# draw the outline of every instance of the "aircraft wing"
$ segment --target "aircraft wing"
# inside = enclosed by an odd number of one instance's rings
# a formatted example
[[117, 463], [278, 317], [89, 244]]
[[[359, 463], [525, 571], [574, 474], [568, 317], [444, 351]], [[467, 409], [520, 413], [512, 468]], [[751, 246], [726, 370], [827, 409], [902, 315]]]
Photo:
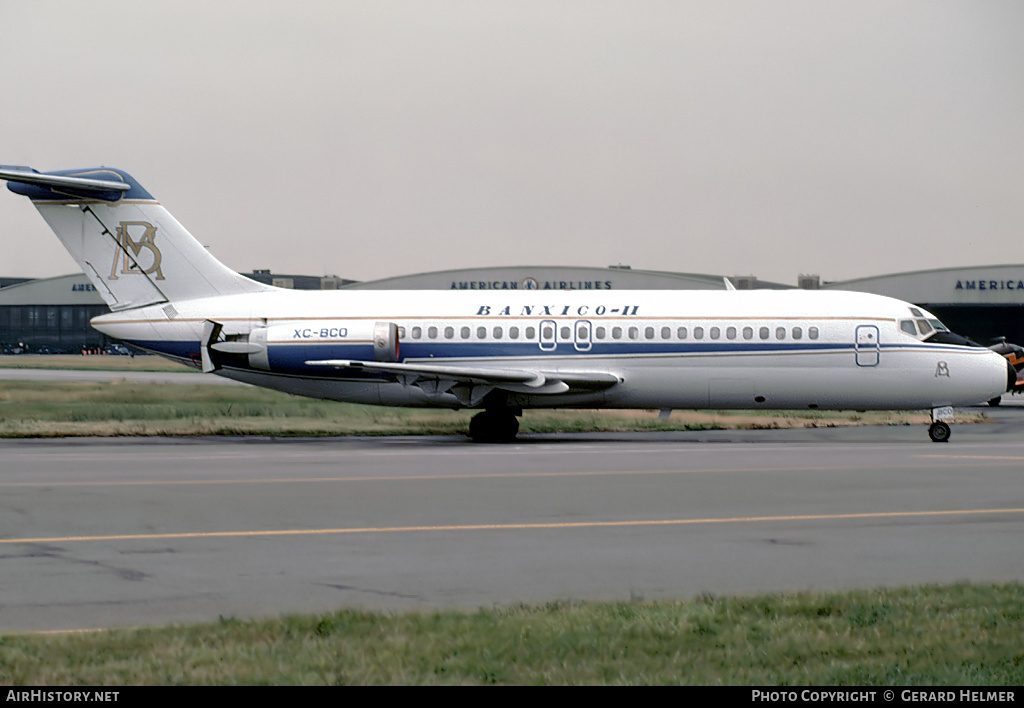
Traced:
[[432, 396], [450, 392], [466, 405], [472, 406], [478, 404], [486, 394], [495, 389], [513, 392], [540, 395], [562, 394], [572, 389], [598, 389], [610, 387], [620, 381], [616, 375], [605, 372], [553, 372], [508, 368], [495, 368], [461, 365], [444, 365], [347, 360], [317, 360], [304, 362], [308, 365], [389, 373], [405, 386], [416, 385]]

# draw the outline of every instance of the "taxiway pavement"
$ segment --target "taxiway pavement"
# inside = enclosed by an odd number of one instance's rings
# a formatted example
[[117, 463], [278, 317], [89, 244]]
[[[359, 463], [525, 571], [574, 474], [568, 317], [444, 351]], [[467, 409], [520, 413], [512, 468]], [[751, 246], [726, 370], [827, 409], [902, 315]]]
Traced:
[[930, 444], [924, 426], [829, 429], [525, 436], [517, 445], [474, 445], [459, 437], [284, 439], [249, 438], [0, 440], [0, 632], [87, 629], [356, 608], [394, 611], [572, 600], [647, 599], [954, 582], [1024, 581], [1024, 408], [993, 409], [993, 424], [955, 426], [950, 444]]

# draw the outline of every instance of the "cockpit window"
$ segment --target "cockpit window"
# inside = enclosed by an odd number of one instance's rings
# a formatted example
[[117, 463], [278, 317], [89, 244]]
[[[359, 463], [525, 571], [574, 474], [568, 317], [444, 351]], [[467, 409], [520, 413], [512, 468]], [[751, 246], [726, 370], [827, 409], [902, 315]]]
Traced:
[[923, 317], [915, 321], [921, 330], [922, 335], [921, 339], [926, 342], [936, 344], [949, 344], [963, 346], [978, 347], [982, 346], [975, 342], [951, 331], [937, 319], [929, 313], [925, 312]]
[[963, 346], [979, 347], [982, 346], [967, 338], [963, 337], [948, 330], [945, 329], [936, 331], [927, 337], [924, 341], [931, 343], [944, 344], [951, 344]]
[[[952, 334], [944, 324], [929, 313], [915, 307], [909, 307], [908, 309], [915, 319], [900, 320], [899, 324], [901, 331], [923, 341], [950, 343], [960, 343], [968, 341], [961, 337]], [[950, 334], [953, 338], [944, 337], [943, 334]], [[939, 334], [939, 339], [934, 338]]]

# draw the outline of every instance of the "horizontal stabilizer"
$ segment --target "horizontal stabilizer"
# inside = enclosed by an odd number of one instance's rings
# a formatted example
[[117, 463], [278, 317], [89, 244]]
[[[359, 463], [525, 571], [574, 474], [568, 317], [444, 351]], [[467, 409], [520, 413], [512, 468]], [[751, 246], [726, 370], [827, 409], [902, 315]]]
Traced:
[[113, 170], [97, 169], [85, 170], [77, 172], [45, 174], [27, 167], [0, 166], [0, 178], [9, 181], [8, 188], [13, 192], [27, 196], [33, 199], [64, 199], [69, 198], [94, 199], [113, 202], [122, 198], [125, 194], [133, 189], [133, 185], [125, 182], [120, 174]]

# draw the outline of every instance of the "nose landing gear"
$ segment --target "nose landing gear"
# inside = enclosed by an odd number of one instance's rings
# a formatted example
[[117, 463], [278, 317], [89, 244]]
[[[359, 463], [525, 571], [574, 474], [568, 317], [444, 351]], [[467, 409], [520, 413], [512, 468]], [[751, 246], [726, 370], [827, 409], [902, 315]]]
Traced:
[[951, 430], [949, 424], [944, 421], [953, 418], [953, 411], [952, 407], [946, 406], [947, 407], [933, 408], [931, 411], [932, 422], [929, 428], [929, 436], [932, 442], [943, 443], [948, 441], [951, 434]]
[[934, 442], [948, 442], [951, 432], [950, 426], [944, 422], [936, 421], [931, 424], [929, 428], [929, 437]]

